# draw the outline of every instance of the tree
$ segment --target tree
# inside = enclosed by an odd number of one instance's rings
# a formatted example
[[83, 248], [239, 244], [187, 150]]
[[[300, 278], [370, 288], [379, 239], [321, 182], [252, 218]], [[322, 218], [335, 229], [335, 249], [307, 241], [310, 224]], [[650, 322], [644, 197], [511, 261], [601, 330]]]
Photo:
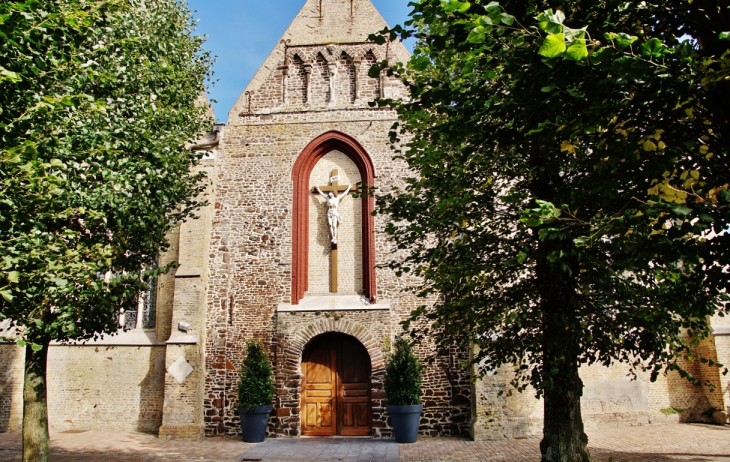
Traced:
[[[475, 344], [479, 352], [473, 361], [487, 371], [514, 364], [516, 376], [512, 383], [520, 392], [531, 384], [544, 399], [544, 437], [540, 445], [543, 461], [590, 461], [580, 410], [580, 365], [628, 363], [632, 372], [649, 370], [653, 381], [661, 371], [675, 370], [697, 383], [679, 364], [709, 332], [708, 316], [726, 312], [729, 207], [730, 73], [730, 8], [715, 0], [580, 1], [570, 0], [476, 2], [421, 0], [415, 2], [411, 21], [371, 38], [377, 41], [414, 36], [418, 40], [410, 62], [387, 70], [401, 75], [411, 94], [406, 101], [379, 101], [398, 110], [399, 120], [390, 136], [414, 174], [403, 187], [383, 195], [379, 211], [391, 216], [386, 230], [404, 256], [390, 265], [400, 273], [411, 272], [423, 278], [420, 296], [440, 295], [440, 303], [414, 311], [409, 322], [427, 319], [428, 331], [441, 346]], [[387, 62], [372, 71], [385, 72]]]
[[191, 171], [198, 156], [184, 147], [212, 125], [197, 101], [204, 90], [212, 59], [201, 50], [202, 38], [192, 36], [194, 25], [185, 4], [176, 0], [21, 0], [0, 3], [0, 202], [0, 295], [0, 320], [8, 320], [17, 330], [18, 343], [25, 346], [23, 461], [45, 461], [49, 459], [45, 366], [50, 342], [83, 341], [119, 331], [120, 312], [136, 308], [140, 293], [148, 288], [149, 282], [169, 267], [155, 268], [156, 257], [169, 246], [165, 235], [201, 204], [202, 176]]

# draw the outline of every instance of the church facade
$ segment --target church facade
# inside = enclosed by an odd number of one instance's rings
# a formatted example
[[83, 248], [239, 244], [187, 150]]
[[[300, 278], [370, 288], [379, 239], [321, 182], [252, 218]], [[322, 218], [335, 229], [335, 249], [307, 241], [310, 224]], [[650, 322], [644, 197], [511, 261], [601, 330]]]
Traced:
[[[208, 206], [171, 236], [173, 246], [160, 262], [178, 261], [179, 269], [159, 279], [156, 289], [120, 321], [130, 330], [87, 345], [52, 345], [49, 363], [49, 414], [52, 430], [109, 429], [159, 432], [161, 438], [184, 439], [239, 433], [235, 395], [247, 339], [260, 339], [266, 344], [274, 365], [277, 392], [269, 427], [270, 436], [284, 437], [342, 435], [391, 436], [383, 389], [384, 360], [409, 313], [424, 302], [407, 289], [417, 281], [399, 277], [385, 265], [395, 249], [384, 234], [385, 218], [372, 214], [377, 198], [362, 193], [363, 184], [382, 192], [403, 184], [408, 168], [394, 157], [388, 134], [397, 117], [393, 111], [367, 104], [377, 98], [405, 98], [406, 87], [395, 77], [369, 78], [368, 69], [377, 62], [407, 62], [409, 54], [400, 42], [378, 45], [367, 41], [368, 35], [387, 26], [369, 0], [308, 0], [230, 112], [227, 122], [197, 148], [210, 152], [198, 167], [208, 172]], [[426, 343], [418, 348], [423, 357], [434, 357], [425, 374], [421, 435], [433, 436], [465, 435], [477, 439], [504, 439], [540, 433], [542, 405], [531, 393], [504, 395], [510, 369], [476, 380], [463, 364], [469, 353], [467, 348], [436, 357], [436, 350]], [[730, 405], [728, 381], [711, 368], [696, 365], [692, 373], [717, 385], [714, 391], [693, 386], [672, 374], [651, 384], [645, 376], [631, 382], [622, 368], [584, 368], [580, 373], [586, 385], [582, 408], [586, 425], [641, 425], [697, 419], [710, 408], [726, 412]], [[18, 430], [22, 416], [22, 350], [9, 343], [0, 346], [0, 431]], [[706, 356], [730, 364], [730, 328], [717, 319], [715, 333], [703, 346]]]

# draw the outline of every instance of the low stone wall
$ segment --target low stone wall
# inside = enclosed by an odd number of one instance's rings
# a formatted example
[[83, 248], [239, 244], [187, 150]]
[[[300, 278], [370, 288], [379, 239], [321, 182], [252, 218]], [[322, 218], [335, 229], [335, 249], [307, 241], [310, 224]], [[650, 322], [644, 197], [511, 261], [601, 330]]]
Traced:
[[[580, 374], [585, 386], [581, 402], [583, 421], [586, 429], [678, 423], [682, 416], [673, 412], [679, 409], [690, 409], [704, 394], [702, 387], [695, 387], [676, 373], [662, 374], [652, 384], [647, 373], [640, 373], [636, 381], [629, 378], [627, 366], [618, 365], [610, 367], [594, 366], [580, 368]], [[534, 389], [529, 388], [522, 393], [513, 392], [510, 396], [507, 385], [511, 378], [511, 368], [504, 367], [496, 374], [486, 376], [476, 381], [472, 418], [473, 436], [475, 440], [499, 440], [541, 435], [543, 422], [543, 401], [536, 398]], [[699, 376], [698, 365], [685, 365], [695, 376]]]
[[[53, 430], [61, 431], [74, 429], [156, 432], [161, 424], [165, 374], [165, 347], [100, 346], [96, 347], [51, 346], [47, 368], [49, 427]], [[0, 432], [21, 430], [22, 421], [22, 389], [24, 350], [14, 345], [0, 345]]]
[[106, 346], [88, 347], [55, 346], [50, 349], [48, 367], [49, 422], [51, 428], [57, 430], [75, 429], [156, 432], [161, 424], [165, 374], [165, 347]]

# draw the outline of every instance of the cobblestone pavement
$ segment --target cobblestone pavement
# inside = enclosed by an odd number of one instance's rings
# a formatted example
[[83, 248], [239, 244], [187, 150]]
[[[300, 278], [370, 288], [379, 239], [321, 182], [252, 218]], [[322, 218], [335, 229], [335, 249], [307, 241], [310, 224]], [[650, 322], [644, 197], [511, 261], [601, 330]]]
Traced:
[[[149, 461], [156, 462], [211, 461], [222, 462], [261, 461], [265, 462], [304, 461], [367, 462], [425, 461], [481, 462], [539, 461], [539, 438], [496, 442], [472, 442], [457, 438], [422, 438], [415, 444], [399, 445], [390, 440], [352, 439], [269, 439], [258, 445], [245, 443], [233, 438], [210, 438], [196, 442], [165, 441], [144, 433], [83, 432], [79, 433], [52, 433], [53, 462], [138, 462]], [[680, 461], [703, 462], [730, 462], [730, 426], [721, 427], [697, 424], [633, 427], [588, 432], [590, 449], [595, 462], [668, 462]], [[0, 462], [17, 462], [21, 461], [19, 433], [0, 434]]]

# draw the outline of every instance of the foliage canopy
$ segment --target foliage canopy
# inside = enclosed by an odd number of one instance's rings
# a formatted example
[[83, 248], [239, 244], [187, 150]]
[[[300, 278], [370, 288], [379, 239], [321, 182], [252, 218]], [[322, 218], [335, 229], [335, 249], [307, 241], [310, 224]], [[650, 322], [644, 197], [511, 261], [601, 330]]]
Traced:
[[29, 0], [0, 3], [0, 187], [3, 193], [0, 202], [0, 318], [10, 319], [24, 339], [39, 347], [50, 340], [87, 339], [118, 331], [120, 310], [136, 308], [139, 294], [155, 276], [169, 268], [153, 269], [156, 258], [167, 246], [166, 234], [201, 204], [196, 197], [203, 189], [202, 176], [191, 172], [198, 158], [184, 146], [212, 127], [205, 108], [196, 103], [206, 88], [211, 58], [201, 48], [202, 38], [193, 36], [194, 24], [185, 4], [174, 0], [94, 0]]
[[[414, 36], [418, 39], [411, 62], [387, 70], [402, 75], [411, 99], [378, 103], [396, 108], [400, 120], [390, 136], [403, 145], [399, 153], [414, 172], [403, 188], [384, 194], [380, 211], [392, 217], [386, 230], [407, 256], [391, 265], [399, 272], [412, 272], [424, 279], [421, 296], [441, 295], [436, 308], [415, 310], [411, 321], [429, 319], [429, 332], [442, 346], [477, 344], [476, 361], [484, 372], [515, 366], [514, 384], [520, 391], [531, 385], [546, 398], [544, 460], [587, 460], [584, 437], [576, 437], [574, 448], [554, 446], [561, 423], [580, 421], [578, 365], [628, 363], [632, 371], [649, 370], [653, 379], [664, 369], [674, 369], [697, 383], [697, 379], [681, 369], [679, 357], [689, 356], [698, 342], [709, 334], [709, 318], [726, 313], [730, 172], [730, 51], [730, 6], [715, 0], [600, 0], [492, 1], [422, 0], [414, 2], [411, 21], [372, 38], [377, 41]], [[565, 434], [583, 434], [581, 423]]]
[[156, 257], [168, 247], [167, 233], [201, 204], [202, 176], [193, 171], [199, 157], [185, 147], [213, 125], [200, 101], [210, 72], [211, 57], [201, 49], [202, 38], [193, 36], [194, 24], [185, 3], [175, 0], [20, 0], [0, 2], [0, 259], [0, 325], [26, 347], [23, 413], [23, 461], [45, 462], [50, 458], [45, 382], [48, 347], [51, 341], [87, 340], [119, 331], [121, 311], [137, 309], [140, 294], [166, 267], [156, 268]]

